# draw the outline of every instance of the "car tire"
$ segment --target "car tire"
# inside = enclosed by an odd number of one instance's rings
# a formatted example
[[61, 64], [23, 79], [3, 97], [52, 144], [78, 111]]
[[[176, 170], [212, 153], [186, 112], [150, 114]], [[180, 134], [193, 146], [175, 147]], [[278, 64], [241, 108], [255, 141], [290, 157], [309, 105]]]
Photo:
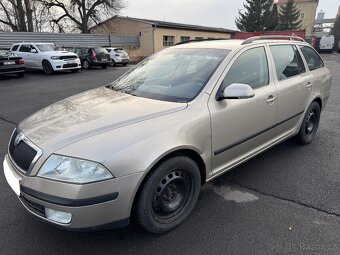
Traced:
[[71, 69], [70, 71], [73, 73], [75, 73], [79, 72], [79, 69]]
[[111, 59], [111, 61], [109, 65], [111, 66], [109, 67], [114, 67], [116, 64], [114, 60], [115, 59]]
[[102, 70], [103, 69], [107, 69], [108, 65], [101, 65]]
[[49, 61], [45, 60], [42, 62], [42, 66], [44, 73], [50, 75], [54, 73], [53, 67], [52, 66]]
[[314, 101], [309, 107], [307, 110], [305, 115], [299, 132], [297, 136], [297, 141], [301, 144], [309, 144], [314, 138], [317, 132], [319, 124], [320, 118], [320, 111], [321, 113], [320, 105], [316, 102]]
[[123, 63], [123, 66], [127, 66], [127, 63]]
[[201, 178], [199, 169], [196, 163], [191, 159], [185, 156], [180, 155], [170, 158], [158, 164], [145, 181], [138, 195], [134, 209], [136, 223], [146, 231], [157, 234], [163, 234], [177, 227], [186, 220], [193, 210], [197, 202], [199, 196], [201, 185]]
[[85, 60], [82, 61], [82, 65], [83, 69], [87, 70], [90, 69], [91, 66], [89, 61], [85, 59]]
[[25, 73], [24, 72], [16, 74], [18, 78], [23, 78], [25, 75]]

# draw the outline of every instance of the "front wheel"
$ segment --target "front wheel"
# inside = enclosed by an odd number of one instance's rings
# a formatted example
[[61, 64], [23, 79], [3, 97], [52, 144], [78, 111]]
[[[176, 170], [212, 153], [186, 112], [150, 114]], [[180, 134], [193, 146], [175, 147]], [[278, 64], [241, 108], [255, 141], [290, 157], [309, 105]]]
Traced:
[[180, 155], [166, 160], [156, 167], [144, 184], [139, 194], [135, 208], [135, 215], [138, 225], [144, 229], [152, 233], [159, 234], [165, 233], [177, 227], [189, 217], [197, 202], [201, 185], [201, 178], [198, 166], [192, 159]]
[[44, 73], [50, 75], [51, 73], [52, 75], [54, 71], [52, 65], [48, 62], [50, 61], [44, 60], [46, 61], [43, 61], [42, 65]]
[[307, 144], [311, 142], [314, 138], [316, 134], [319, 124], [320, 118], [320, 114], [321, 110], [319, 105], [317, 102], [313, 102], [309, 107], [305, 114], [298, 136], [297, 134], [297, 139], [299, 143], [303, 144]]
[[82, 61], [82, 65], [83, 69], [88, 70], [86, 69], [90, 69], [90, 65], [89, 61], [85, 59], [85, 60]]

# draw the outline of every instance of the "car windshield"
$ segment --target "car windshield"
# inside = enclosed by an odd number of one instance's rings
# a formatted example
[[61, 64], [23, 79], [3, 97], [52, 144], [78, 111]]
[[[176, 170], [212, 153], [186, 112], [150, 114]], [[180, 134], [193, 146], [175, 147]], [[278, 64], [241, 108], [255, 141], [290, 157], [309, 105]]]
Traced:
[[37, 47], [41, 52], [56, 51], [61, 50], [58, 47], [52, 44], [38, 44], [36, 45]]
[[222, 61], [230, 51], [222, 49], [168, 49], [152, 56], [147, 59], [113, 83], [106, 87], [136, 96], [166, 101], [177, 102], [188, 102], [194, 99], [204, 87]]

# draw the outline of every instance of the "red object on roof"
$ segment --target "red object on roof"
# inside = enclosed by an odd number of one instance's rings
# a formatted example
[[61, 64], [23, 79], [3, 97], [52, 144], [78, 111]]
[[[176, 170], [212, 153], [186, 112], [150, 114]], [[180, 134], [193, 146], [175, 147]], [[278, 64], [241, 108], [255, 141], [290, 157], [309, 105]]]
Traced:
[[276, 35], [296, 36], [303, 38], [305, 38], [305, 30], [298, 30], [294, 31], [279, 31], [253, 32], [238, 32], [232, 35], [232, 39], [247, 39], [251, 37], [257, 36]]
[[[308, 2], [319, 2], [319, 0], [294, 0], [295, 3]], [[274, 3], [281, 4], [283, 4], [287, 2], [289, 0], [275, 0]]]

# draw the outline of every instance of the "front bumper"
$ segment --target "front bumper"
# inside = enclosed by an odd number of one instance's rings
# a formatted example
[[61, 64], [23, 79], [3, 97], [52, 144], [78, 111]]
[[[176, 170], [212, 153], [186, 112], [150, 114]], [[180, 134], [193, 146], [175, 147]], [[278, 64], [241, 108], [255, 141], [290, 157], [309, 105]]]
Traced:
[[81, 64], [79, 58], [78, 59], [72, 60], [50, 60], [50, 62], [55, 72], [56, 71], [61, 71], [66, 70], [79, 69], [81, 68]]
[[[17, 171], [6, 154], [4, 162], [4, 169], [6, 178], [13, 190], [18, 189], [13, 187], [13, 180], [18, 183], [20, 190], [15, 190], [18, 196], [20, 201], [27, 210], [36, 217], [43, 221], [64, 229], [79, 231], [84, 230], [86, 231], [98, 229], [120, 227], [124, 227], [128, 225], [133, 201], [136, 190], [143, 177], [143, 173], [139, 173], [115, 179], [91, 184], [81, 185], [70, 184], [48, 180], [34, 176], [26, 176]], [[47, 219], [45, 212], [45, 208], [56, 210], [62, 212], [70, 213], [72, 215], [71, 222], [67, 224], [60, 223]]]

